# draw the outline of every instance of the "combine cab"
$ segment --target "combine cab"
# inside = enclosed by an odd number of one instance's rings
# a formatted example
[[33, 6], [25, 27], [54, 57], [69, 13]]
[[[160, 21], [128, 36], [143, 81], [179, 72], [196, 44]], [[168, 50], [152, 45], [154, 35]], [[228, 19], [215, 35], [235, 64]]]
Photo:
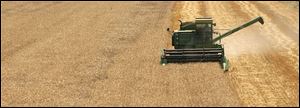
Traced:
[[[219, 61], [224, 71], [227, 71], [229, 67], [228, 62], [228, 61], [225, 56], [224, 49], [222, 44], [217, 44], [216, 42], [227, 36], [228, 36], [233, 33], [251, 25], [257, 22], [264, 24], [262, 17], [258, 17], [246, 23], [227, 32], [221, 35], [220, 33], [216, 32], [214, 32], [213, 26], [217, 26], [216, 25], [211, 18], [198, 18], [193, 22], [183, 22], [179, 20], [180, 22], [180, 30], [177, 30], [173, 32], [172, 37], [172, 45], [173, 45], [175, 49], [163, 49], [163, 53], [161, 56], [161, 64], [165, 65], [165, 64], [169, 63], [180, 62], [194, 62], [215, 61]], [[213, 34], [219, 35], [218, 37], [214, 38], [213, 39]]]

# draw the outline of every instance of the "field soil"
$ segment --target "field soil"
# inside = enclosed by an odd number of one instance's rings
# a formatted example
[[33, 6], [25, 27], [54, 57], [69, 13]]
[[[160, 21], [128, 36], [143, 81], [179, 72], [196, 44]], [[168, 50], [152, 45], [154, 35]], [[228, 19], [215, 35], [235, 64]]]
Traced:
[[[1, 106], [295, 106], [299, 106], [299, 8], [294, 5], [289, 5], [295, 3], [242, 1], [236, 2], [223, 1], [211, 2], [127, 2], [1, 2]], [[171, 40], [171, 34], [165, 29], [177, 30], [179, 25], [178, 19], [185, 21], [191, 21], [198, 17], [212, 17], [219, 32], [224, 33], [228, 30], [238, 26], [261, 15], [264, 19], [265, 25], [257, 23], [222, 39], [225, 49], [225, 54], [230, 63], [229, 71], [224, 73], [218, 62], [207, 62], [160, 65], [160, 55], [163, 48], [172, 49]]]

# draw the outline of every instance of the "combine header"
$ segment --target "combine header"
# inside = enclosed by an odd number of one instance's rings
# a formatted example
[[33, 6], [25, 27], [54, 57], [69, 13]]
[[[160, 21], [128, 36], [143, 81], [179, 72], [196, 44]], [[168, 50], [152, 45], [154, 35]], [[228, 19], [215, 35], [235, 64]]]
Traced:
[[[228, 61], [225, 56], [223, 44], [218, 44], [215, 42], [219, 41], [227, 36], [231, 35], [231, 34], [251, 25], [257, 22], [264, 24], [262, 17], [258, 17], [246, 23], [227, 32], [221, 35], [220, 33], [214, 31], [213, 26], [217, 26], [213, 22], [212, 18], [198, 18], [193, 22], [183, 22], [179, 20], [180, 24], [180, 30], [177, 30], [173, 32], [172, 37], [172, 45], [173, 45], [175, 49], [163, 49], [163, 53], [161, 56], [161, 64], [165, 65], [163, 64], [178, 62], [194, 62], [201, 61], [199, 62], [210, 61], [219, 61], [224, 71], [227, 71], [229, 67], [228, 62]], [[213, 39], [213, 34], [219, 35], [218, 37], [214, 38]]]

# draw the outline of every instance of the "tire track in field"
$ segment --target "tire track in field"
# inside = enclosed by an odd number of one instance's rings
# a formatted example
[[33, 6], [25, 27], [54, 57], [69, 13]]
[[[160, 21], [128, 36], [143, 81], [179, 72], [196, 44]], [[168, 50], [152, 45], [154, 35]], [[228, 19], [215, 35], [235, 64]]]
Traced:
[[208, 4], [204, 1], [202, 1], [197, 4], [199, 4], [198, 7], [199, 5], [198, 9], [200, 6], [199, 13], [200, 15], [197, 17], [210, 17], [208, 16], [207, 15], [206, 7], [207, 9], [206, 5]]
[[189, 1], [185, 1], [182, 9], [181, 14], [183, 21], [193, 21], [195, 18], [200, 16], [199, 13], [199, 8], [198, 10], [199, 5], [198, 2], [192, 1], [194, 2]]

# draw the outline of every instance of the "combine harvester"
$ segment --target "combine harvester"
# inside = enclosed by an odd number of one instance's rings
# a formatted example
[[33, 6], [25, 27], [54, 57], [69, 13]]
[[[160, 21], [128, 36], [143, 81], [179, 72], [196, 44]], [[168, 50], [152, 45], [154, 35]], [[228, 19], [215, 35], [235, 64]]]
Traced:
[[[177, 30], [173, 32], [172, 37], [172, 45], [173, 45], [175, 49], [163, 49], [163, 53], [161, 56], [161, 64], [164, 65], [168, 63], [181, 62], [194, 62], [198, 61], [202, 62], [207, 61], [219, 61], [224, 71], [227, 71], [229, 67], [229, 63], [225, 56], [224, 49], [223, 45], [219, 42], [219, 44], [215, 43], [218, 41], [236, 32], [257, 22], [264, 24], [263, 18], [262, 17], [258, 17], [254, 19], [221, 35], [220, 33], [214, 31], [213, 26], [217, 26], [215, 22], [214, 24], [212, 18], [198, 18], [193, 22], [183, 22], [179, 20], [180, 22], [180, 30]], [[213, 34], [219, 35], [219, 36], [213, 39]], [[167, 30], [169, 31], [169, 27]]]

